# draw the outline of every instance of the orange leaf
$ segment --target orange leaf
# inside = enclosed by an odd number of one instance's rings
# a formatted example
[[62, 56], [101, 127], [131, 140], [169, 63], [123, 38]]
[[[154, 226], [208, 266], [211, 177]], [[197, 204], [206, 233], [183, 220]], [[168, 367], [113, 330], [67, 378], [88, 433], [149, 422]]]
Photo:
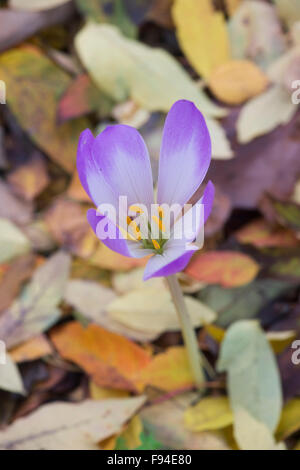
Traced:
[[189, 366], [187, 354], [184, 347], [179, 346], [177, 347], [171, 347], [164, 353], [156, 355], [151, 362], [141, 373], [139, 377], [141, 381], [146, 385], [150, 385], [159, 389], [167, 391], [189, 388], [194, 384], [193, 376]]
[[90, 375], [96, 385], [110, 388], [137, 391], [138, 386], [135, 380], [136, 375], [151, 361], [149, 354], [136, 344], [117, 334], [110, 332], [95, 324], [90, 324], [86, 329], [77, 322], [72, 322], [55, 329], [51, 334], [51, 338], [56, 347], [63, 358], [70, 360], [79, 365], [86, 373]]
[[290, 230], [279, 227], [274, 227], [263, 219], [259, 220], [256, 220], [248, 224], [244, 227], [235, 233], [237, 240], [241, 243], [247, 244], [251, 244], [258, 248], [275, 247], [294, 247], [299, 245], [299, 241], [295, 236]]
[[103, 244], [99, 242], [99, 244], [94, 254], [89, 259], [90, 263], [101, 268], [116, 271], [127, 271], [136, 267], [145, 266], [148, 260], [148, 257], [142, 258], [132, 258], [123, 256], [113, 251], [108, 248]]
[[41, 334], [41, 335], [29, 340], [22, 344], [10, 350], [10, 355], [14, 361], [18, 363], [21, 362], [32, 361], [53, 353], [52, 347], [50, 343], [45, 336]]
[[198, 280], [210, 284], [220, 284], [224, 287], [235, 287], [244, 285], [252, 281], [256, 276], [259, 270], [259, 265], [252, 259], [249, 256], [242, 253], [231, 251], [211, 251], [197, 256], [193, 259], [187, 268], [185, 273]]

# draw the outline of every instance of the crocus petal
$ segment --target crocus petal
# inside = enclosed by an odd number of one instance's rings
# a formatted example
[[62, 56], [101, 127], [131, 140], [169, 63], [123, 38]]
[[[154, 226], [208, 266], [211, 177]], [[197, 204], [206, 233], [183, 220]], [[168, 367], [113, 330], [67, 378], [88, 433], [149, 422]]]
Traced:
[[165, 249], [164, 253], [155, 255], [151, 258], [149, 260], [146, 266], [143, 279], [147, 280], [153, 277], [169, 276], [178, 272], [184, 269], [190, 260], [195, 251], [193, 250], [186, 250], [185, 245], [180, 244], [180, 245], [171, 246]]
[[114, 207], [118, 208], [118, 197], [114, 189], [107, 184], [102, 173], [101, 173], [97, 159], [95, 159], [92, 151], [95, 140], [94, 136], [89, 129], [84, 130], [80, 136], [77, 154], [77, 168], [79, 177], [82, 185], [85, 190], [96, 206], [98, 206], [102, 203], [106, 203], [110, 204]]
[[[153, 185], [152, 172], [148, 152], [145, 144], [140, 134], [135, 128], [124, 125], [117, 125], [113, 126], [109, 126], [100, 134], [95, 138], [92, 148], [92, 154], [98, 170], [103, 176], [106, 182], [114, 191], [119, 196], [128, 196], [128, 205], [143, 204], [149, 208], [153, 201]], [[106, 202], [104, 199], [100, 202]]]
[[190, 199], [202, 182], [205, 176], [209, 166], [211, 158], [211, 143], [209, 133], [203, 116], [193, 103], [188, 101], [183, 100], [175, 103], [169, 112], [165, 124], [159, 164], [158, 193], [157, 199], [159, 204], [166, 203], [170, 205], [175, 204], [179, 204], [182, 206]]
[[215, 189], [214, 185], [210, 180], [207, 184], [202, 197], [200, 201], [204, 206], [204, 223], [206, 222], [211, 212], [213, 205], [215, 193]]
[[[131, 251], [129, 249], [127, 241], [122, 235], [118, 228], [106, 217], [100, 214], [94, 209], [89, 209], [87, 213], [87, 218], [90, 225], [93, 230], [97, 236], [97, 237], [101, 239], [102, 243], [112, 250], [124, 256], [128, 257], [132, 257]], [[116, 238], [106, 238], [102, 237], [97, 229], [99, 222], [101, 222], [106, 225], [107, 232], [111, 231], [111, 232], [116, 234]]]

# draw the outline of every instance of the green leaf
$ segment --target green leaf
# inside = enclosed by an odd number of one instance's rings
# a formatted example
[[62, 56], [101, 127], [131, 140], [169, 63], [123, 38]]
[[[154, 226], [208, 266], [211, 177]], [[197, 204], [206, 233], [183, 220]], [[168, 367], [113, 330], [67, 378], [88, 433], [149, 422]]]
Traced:
[[291, 287], [291, 283], [269, 279], [264, 279], [255, 281], [248, 285], [239, 288], [227, 289], [217, 286], [208, 286], [198, 294], [198, 298], [214, 310], [219, 315], [216, 322], [218, 326], [225, 327], [238, 320], [245, 319], [255, 318], [263, 306], [267, 303], [275, 299]]
[[252, 417], [266, 425], [272, 433], [275, 430], [281, 415], [282, 401], [282, 396], [280, 378], [275, 358], [270, 345], [263, 331], [256, 321], [244, 321], [235, 322], [227, 331], [221, 346], [221, 351], [217, 367], [219, 371], [226, 371], [228, 374], [228, 389], [231, 406], [234, 412], [241, 407], [245, 409]]

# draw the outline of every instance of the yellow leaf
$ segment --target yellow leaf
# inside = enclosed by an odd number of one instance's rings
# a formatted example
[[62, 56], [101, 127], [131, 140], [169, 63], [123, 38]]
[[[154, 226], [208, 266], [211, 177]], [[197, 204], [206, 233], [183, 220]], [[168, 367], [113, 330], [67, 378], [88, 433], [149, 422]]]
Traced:
[[142, 370], [139, 376], [140, 381], [146, 385], [150, 385], [164, 391], [178, 390], [178, 389], [191, 387], [194, 383], [193, 375], [190, 368], [186, 351], [184, 347], [179, 346], [177, 347], [170, 347], [166, 352], [156, 355], [148, 366]]
[[187, 429], [193, 431], [203, 431], [220, 429], [228, 426], [233, 423], [233, 414], [230, 407], [228, 398], [224, 397], [208, 397], [202, 399], [198, 404], [187, 409], [184, 416], [184, 424]]
[[213, 324], [208, 324], [210, 325], [205, 325], [205, 329], [210, 336], [217, 342], [220, 343], [223, 341], [225, 334], [225, 330]]
[[129, 423], [126, 429], [125, 430], [121, 435], [121, 436], [125, 441], [126, 447], [128, 450], [132, 450], [137, 448], [138, 447], [142, 444], [142, 442], [140, 438], [141, 432], [142, 434], [143, 426], [141, 420], [139, 416], [134, 416]]
[[265, 90], [268, 84], [268, 78], [253, 62], [246, 60], [232, 60], [224, 64], [222, 64], [213, 71], [209, 79], [209, 86], [214, 95], [220, 100], [227, 104], [236, 105], [240, 104], [249, 99], [259, 94]]
[[279, 440], [284, 440], [291, 435], [296, 432], [300, 429], [300, 398], [296, 398], [291, 400], [284, 406], [281, 417], [278, 427], [276, 431], [276, 438]]
[[79, 133], [89, 126], [89, 121], [84, 118], [76, 119], [58, 126], [56, 119], [57, 107], [57, 101], [60, 95], [71, 83], [71, 78], [51, 61], [37, 48], [24, 46], [14, 49], [10, 50], [1, 55], [0, 62], [0, 74], [1, 80], [5, 81], [8, 90], [7, 100], [11, 110], [16, 117], [23, 130], [27, 132], [35, 143], [57, 163], [62, 166], [65, 170], [70, 171], [74, 170]]
[[178, 40], [185, 54], [190, 62], [197, 72], [205, 78], [209, 77], [214, 68], [230, 60], [231, 55], [228, 35], [224, 18], [222, 13], [214, 11], [211, 0], [175, 0], [172, 11], [173, 17], [176, 27]]
[[91, 381], [89, 385], [90, 396], [95, 400], [101, 400], [113, 398], [126, 398], [130, 396], [128, 392], [126, 390], [122, 390], [107, 388], [102, 387], [98, 386], [95, 382]]

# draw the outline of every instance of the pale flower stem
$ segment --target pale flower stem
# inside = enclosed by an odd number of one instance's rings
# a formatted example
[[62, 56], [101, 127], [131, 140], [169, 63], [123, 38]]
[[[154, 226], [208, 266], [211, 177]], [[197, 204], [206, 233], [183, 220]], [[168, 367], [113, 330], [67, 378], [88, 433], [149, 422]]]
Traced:
[[198, 388], [202, 386], [205, 379], [202, 367], [202, 363], [198, 345], [197, 337], [194, 329], [191, 323], [180, 285], [175, 275], [166, 277], [166, 278], [179, 319], [185, 346], [187, 350], [189, 362], [195, 381], [195, 383]]

